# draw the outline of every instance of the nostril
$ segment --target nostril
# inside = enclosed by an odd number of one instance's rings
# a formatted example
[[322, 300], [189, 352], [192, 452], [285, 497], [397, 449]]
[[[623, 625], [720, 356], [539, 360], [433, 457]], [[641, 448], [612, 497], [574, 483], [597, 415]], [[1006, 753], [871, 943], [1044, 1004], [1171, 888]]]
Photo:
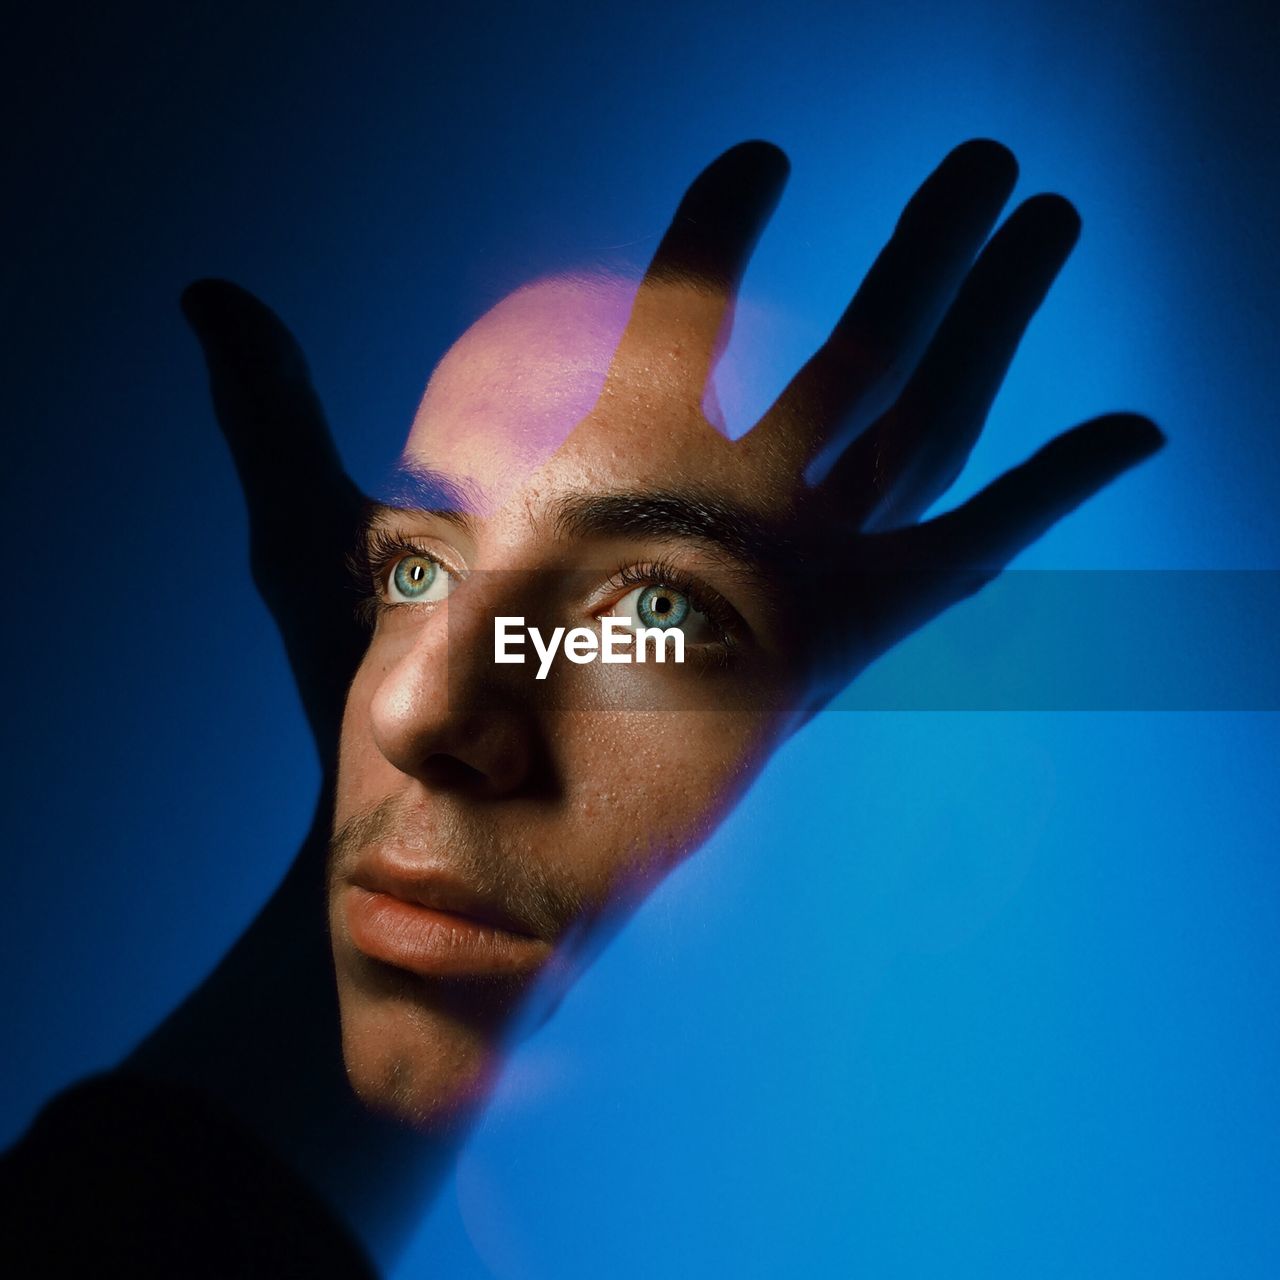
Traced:
[[422, 762], [420, 773], [423, 780], [443, 788], [465, 789], [469, 790], [488, 789], [488, 778], [484, 771], [449, 753], [438, 752], [430, 755]]

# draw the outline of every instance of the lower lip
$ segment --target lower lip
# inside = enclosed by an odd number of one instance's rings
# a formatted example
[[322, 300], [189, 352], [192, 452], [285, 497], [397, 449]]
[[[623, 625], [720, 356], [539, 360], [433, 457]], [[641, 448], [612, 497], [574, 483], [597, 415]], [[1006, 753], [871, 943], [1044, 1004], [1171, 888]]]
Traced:
[[356, 948], [367, 956], [424, 977], [443, 977], [520, 974], [533, 972], [548, 960], [552, 948], [544, 941], [498, 929], [465, 917], [351, 885], [346, 891], [344, 910], [350, 938]]

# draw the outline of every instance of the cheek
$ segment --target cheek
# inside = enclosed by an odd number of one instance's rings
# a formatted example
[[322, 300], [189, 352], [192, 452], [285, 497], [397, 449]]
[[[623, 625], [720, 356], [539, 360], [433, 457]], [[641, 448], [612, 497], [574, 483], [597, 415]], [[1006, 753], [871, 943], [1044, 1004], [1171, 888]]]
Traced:
[[744, 715], [675, 712], [618, 714], [591, 725], [563, 726], [561, 740], [561, 757], [566, 777], [576, 778], [570, 822], [589, 839], [588, 851], [597, 879], [611, 880], [638, 866], [662, 870], [692, 852], [714, 829], [754, 774], [762, 757], [764, 725]]

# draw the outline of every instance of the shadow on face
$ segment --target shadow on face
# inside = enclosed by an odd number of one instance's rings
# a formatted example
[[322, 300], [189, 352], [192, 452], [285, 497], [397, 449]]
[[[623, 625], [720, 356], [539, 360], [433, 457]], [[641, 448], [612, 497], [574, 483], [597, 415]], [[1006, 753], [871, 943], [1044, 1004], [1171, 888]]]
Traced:
[[[722, 335], [724, 304], [698, 286], [667, 283], [635, 300], [635, 287], [610, 276], [544, 281], [509, 296], [459, 339], [434, 372], [384, 500], [372, 506], [362, 554], [373, 638], [349, 692], [343, 726], [330, 874], [330, 916], [349, 1078], [367, 1103], [425, 1129], [448, 1121], [484, 1093], [500, 1034], [535, 983], [560, 991], [609, 920], [704, 839], [749, 782], [789, 719], [795, 672], [789, 576], [803, 449], [760, 440], [729, 441], [703, 414], [703, 388]], [[683, 661], [648, 659], [627, 639], [638, 626], [680, 641]], [[603, 661], [602, 633], [617, 634], [632, 660]], [[498, 619], [512, 636], [505, 652], [526, 661], [496, 661]]]

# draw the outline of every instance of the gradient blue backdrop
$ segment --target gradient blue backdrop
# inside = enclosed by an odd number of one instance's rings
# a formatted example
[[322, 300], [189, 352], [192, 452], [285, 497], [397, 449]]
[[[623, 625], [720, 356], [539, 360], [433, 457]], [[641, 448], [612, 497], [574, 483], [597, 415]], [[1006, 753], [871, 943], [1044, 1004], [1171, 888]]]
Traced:
[[[186, 280], [213, 273], [240, 280], [275, 305], [300, 334], [352, 471], [370, 481], [397, 450], [431, 364], [461, 327], [520, 279], [591, 257], [643, 263], [690, 176], [727, 144], [763, 135], [790, 153], [794, 177], [752, 268], [746, 295], [787, 318], [754, 378], [763, 396], [821, 339], [920, 177], [959, 139], [990, 134], [1013, 146], [1024, 167], [1019, 194], [1057, 188], [1082, 209], [1084, 239], [1028, 338], [957, 495], [965, 494], [1072, 422], [1111, 408], [1142, 409], [1166, 427], [1171, 445], [1024, 555], [1025, 567], [1276, 568], [1280, 555], [1276, 405], [1277, 17], [1234, 3], [730, 4], [553, 5], [77, 5], [8, 28], [4, 232], [7, 596], [4, 917], [6, 1141], [59, 1085], [116, 1059], [213, 965], [277, 880], [308, 821], [317, 772], [279, 647], [249, 584], [241, 503], [175, 298]], [[1280, 1274], [1277, 717], [1263, 714], [848, 714], [823, 716], [790, 743], [715, 842], [659, 892], [520, 1055], [398, 1276], [543, 1278], [689, 1276], [1262, 1276]], [[742, 422], [754, 406], [746, 392], [727, 407]]]

